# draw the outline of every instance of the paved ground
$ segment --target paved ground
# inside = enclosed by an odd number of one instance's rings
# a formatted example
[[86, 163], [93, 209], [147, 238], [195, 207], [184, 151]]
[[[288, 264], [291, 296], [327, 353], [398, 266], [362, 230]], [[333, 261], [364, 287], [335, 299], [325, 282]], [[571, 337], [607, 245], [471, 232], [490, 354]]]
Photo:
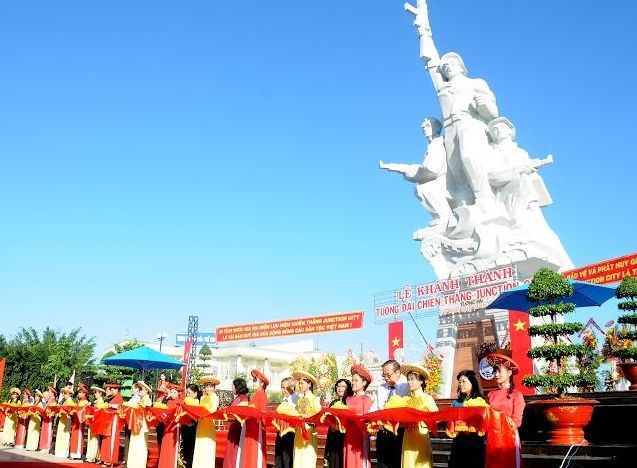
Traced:
[[98, 465], [87, 464], [77, 460], [71, 460], [54, 457], [55, 456], [49, 454], [23, 450], [25, 449], [17, 449], [9, 447], [0, 446], [0, 465], [7, 466], [12, 466], [21, 463], [30, 463], [37, 462], [51, 464], [56, 464], [75, 465], [79, 468], [84, 466], [89, 467]]

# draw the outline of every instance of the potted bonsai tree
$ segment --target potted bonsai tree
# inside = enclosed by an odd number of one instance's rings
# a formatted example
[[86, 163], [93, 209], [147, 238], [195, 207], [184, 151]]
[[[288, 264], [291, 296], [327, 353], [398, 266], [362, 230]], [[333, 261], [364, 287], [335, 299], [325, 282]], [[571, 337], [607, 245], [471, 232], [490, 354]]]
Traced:
[[634, 343], [637, 341], [637, 279], [626, 275], [616, 290], [615, 296], [622, 301], [618, 305], [619, 309], [629, 313], [619, 316], [617, 322], [623, 325], [621, 329], [616, 332], [616, 339], [613, 344], [610, 354], [620, 360], [617, 366], [621, 369], [622, 373], [631, 384], [628, 390], [637, 391], [637, 348]]
[[522, 381], [524, 385], [531, 387], [542, 387], [546, 393], [557, 395], [554, 398], [536, 401], [532, 404], [542, 405], [545, 416], [553, 426], [549, 433], [549, 443], [570, 445], [585, 442], [583, 428], [590, 420], [596, 400], [568, 397], [565, 392], [571, 387], [588, 388], [596, 386], [597, 378], [595, 372], [585, 367], [580, 367], [579, 372], [569, 372], [568, 358], [589, 356], [591, 351], [589, 346], [567, 342], [565, 338], [582, 330], [584, 324], [563, 322], [563, 315], [573, 312], [576, 308], [575, 304], [566, 301], [574, 292], [572, 284], [560, 274], [547, 268], [541, 268], [534, 276], [528, 288], [527, 297], [529, 301], [538, 305], [529, 310], [529, 314], [533, 317], [549, 318], [548, 323], [530, 326], [529, 331], [530, 336], [543, 336], [547, 342], [528, 351], [528, 356], [534, 359], [545, 359], [548, 363], [547, 372], [543, 375], [533, 374], [525, 376]]

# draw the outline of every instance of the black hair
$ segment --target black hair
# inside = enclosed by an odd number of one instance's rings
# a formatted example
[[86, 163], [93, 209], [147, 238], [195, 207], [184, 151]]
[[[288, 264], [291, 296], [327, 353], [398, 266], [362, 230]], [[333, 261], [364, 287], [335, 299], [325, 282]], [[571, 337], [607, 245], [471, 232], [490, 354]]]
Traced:
[[309, 386], [310, 391], [313, 392], [314, 388], [314, 386], [313, 382], [309, 379], [304, 377], [300, 377], [299, 380], [299, 381], [302, 380], [307, 382]]
[[515, 384], [513, 379], [512, 376], [509, 379], [510, 386], [509, 387], [507, 395], [507, 398], [510, 399], [513, 392], [514, 392], [515, 388]]
[[461, 370], [456, 377], [458, 381], [463, 376], [468, 379], [471, 384], [471, 390], [469, 395], [463, 394], [460, 393], [459, 386], [458, 389], [458, 395], [457, 402], [463, 402], [468, 399], [479, 397], [482, 397], [482, 392], [481, 394], [479, 383], [476, 376], [475, 372], [472, 370]]
[[382, 364], [381, 368], [383, 368], [388, 365], [391, 365], [392, 367], [392, 371], [394, 372], [398, 372], [396, 371], [400, 370], [400, 364], [395, 360], [388, 360]]
[[248, 388], [247, 384], [245, 379], [241, 378], [237, 378], [232, 381], [237, 395], [241, 395], [243, 394], [247, 395], [249, 391]]
[[426, 389], [426, 384], [427, 380], [424, 376], [417, 372], [413, 371], [409, 371], [408, 373], [407, 371], [407, 378], [409, 375], [413, 375], [417, 377], [417, 380], [419, 380], [421, 384], [421, 387], [423, 391]]
[[351, 376], [358, 375], [364, 383], [364, 387], [363, 390], [366, 391], [370, 383], [371, 382], [367, 380], [367, 378], [357, 372], [353, 372]]
[[[344, 378], [337, 380], [334, 386], [334, 392], [336, 396], [338, 394], [337, 390], [337, 386], [341, 383], [345, 383], [347, 387], [343, 396], [340, 400], [341, 402], [345, 404], [346, 400], [349, 396], [353, 396], [354, 394], [351, 383], [348, 379], [342, 379]], [[332, 404], [336, 403], [340, 399], [336, 399], [332, 401]]]
[[[514, 392], [515, 388], [515, 384], [513, 378], [513, 374], [512, 372], [508, 379], [509, 381], [509, 387], [507, 393], [507, 398], [510, 399], [513, 392]], [[500, 363], [493, 367], [498, 368], [504, 369], [511, 370], [507, 365]]]
[[201, 397], [201, 393], [199, 388], [197, 384], [189, 384], [186, 388], [191, 390], [191, 391], [195, 392], [196, 396], [198, 399]]

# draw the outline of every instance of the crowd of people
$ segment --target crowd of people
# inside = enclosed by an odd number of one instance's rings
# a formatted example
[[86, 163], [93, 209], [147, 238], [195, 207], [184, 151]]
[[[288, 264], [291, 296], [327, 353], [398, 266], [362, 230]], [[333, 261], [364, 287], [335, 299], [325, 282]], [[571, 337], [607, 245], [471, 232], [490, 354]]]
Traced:
[[[151, 402], [152, 389], [142, 380], [132, 385], [132, 397], [125, 403], [117, 383], [89, 387], [81, 383], [75, 391], [71, 385], [61, 388], [59, 394], [54, 387], [33, 391], [11, 388], [9, 401], [2, 405], [2, 444], [27, 450], [51, 453], [55, 456], [114, 466], [122, 459], [128, 468], [146, 468], [149, 452], [149, 426], [156, 427], [160, 468], [195, 468], [215, 466], [217, 455], [216, 420], [220, 419], [219, 399], [215, 392], [219, 380], [212, 376], [203, 376], [198, 383], [183, 387], [162, 379], [157, 387], [155, 404]], [[276, 427], [275, 462], [276, 468], [298, 468], [315, 467], [319, 458], [317, 426], [324, 423], [329, 427], [323, 454], [324, 466], [331, 468], [366, 468], [371, 466], [370, 433], [359, 421], [368, 413], [391, 415], [414, 409], [427, 413], [438, 412], [436, 402], [425, 390], [430, 372], [420, 364], [402, 364], [390, 359], [382, 365], [382, 382], [373, 398], [366, 392], [374, 377], [361, 363], [351, 367], [351, 379], [339, 379], [334, 386], [334, 398], [326, 409], [315, 392], [317, 378], [308, 371], [298, 370], [280, 382], [281, 402], [275, 411], [266, 412], [268, 377], [254, 368], [250, 375], [255, 391], [250, 399], [247, 379], [237, 378], [232, 383], [234, 398], [223, 417], [228, 420], [223, 468], [266, 468], [266, 424]], [[407, 423], [398, 416], [394, 425], [390, 416], [382, 416], [390, 420], [375, 428], [377, 467], [382, 468], [428, 468], [433, 466], [428, 426], [423, 420]], [[487, 406], [505, 415], [514, 431], [521, 424], [524, 400], [511, 378], [518, 369], [517, 363], [506, 355], [492, 354], [488, 358], [494, 369], [498, 387], [484, 400], [474, 370], [464, 370], [458, 374], [458, 398], [451, 403], [453, 407]], [[486, 454], [485, 435], [461, 420], [447, 422], [447, 432], [453, 439], [449, 467], [484, 467]], [[120, 457], [120, 432], [126, 435], [125, 453]], [[260, 411], [269, 417], [249, 417], [249, 411]], [[516, 436], [511, 443], [517, 445], [516, 458], [519, 462], [519, 440]]]

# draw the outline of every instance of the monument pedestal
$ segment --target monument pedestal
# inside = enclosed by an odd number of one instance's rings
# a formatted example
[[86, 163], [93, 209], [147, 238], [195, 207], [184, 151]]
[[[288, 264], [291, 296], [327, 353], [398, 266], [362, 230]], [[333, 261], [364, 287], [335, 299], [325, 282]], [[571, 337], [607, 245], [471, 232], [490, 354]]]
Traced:
[[[476, 354], [480, 345], [487, 341], [494, 341], [499, 349], [504, 347], [510, 336], [509, 310], [483, 309], [496, 298], [497, 294], [479, 302], [480, 306], [466, 312], [440, 315], [437, 335], [436, 346], [440, 351], [444, 348], [446, 352], [441, 351], [443, 355], [443, 384], [440, 392], [442, 397], [456, 398], [456, 376], [460, 370], [470, 369], [480, 374], [480, 360]], [[514, 283], [529, 280], [538, 268], [545, 267], [556, 269], [556, 265], [539, 258], [531, 258], [511, 263], [515, 270], [515, 277], [510, 280]], [[484, 287], [486, 283], [481, 283], [480, 272], [476, 272], [471, 275], [460, 276], [461, 291], [476, 291], [477, 288]], [[481, 383], [486, 386], [485, 391], [491, 388], [492, 384], [487, 380]], [[526, 356], [514, 356], [514, 359], [524, 359]], [[510, 356], [512, 351], [507, 351]]]

